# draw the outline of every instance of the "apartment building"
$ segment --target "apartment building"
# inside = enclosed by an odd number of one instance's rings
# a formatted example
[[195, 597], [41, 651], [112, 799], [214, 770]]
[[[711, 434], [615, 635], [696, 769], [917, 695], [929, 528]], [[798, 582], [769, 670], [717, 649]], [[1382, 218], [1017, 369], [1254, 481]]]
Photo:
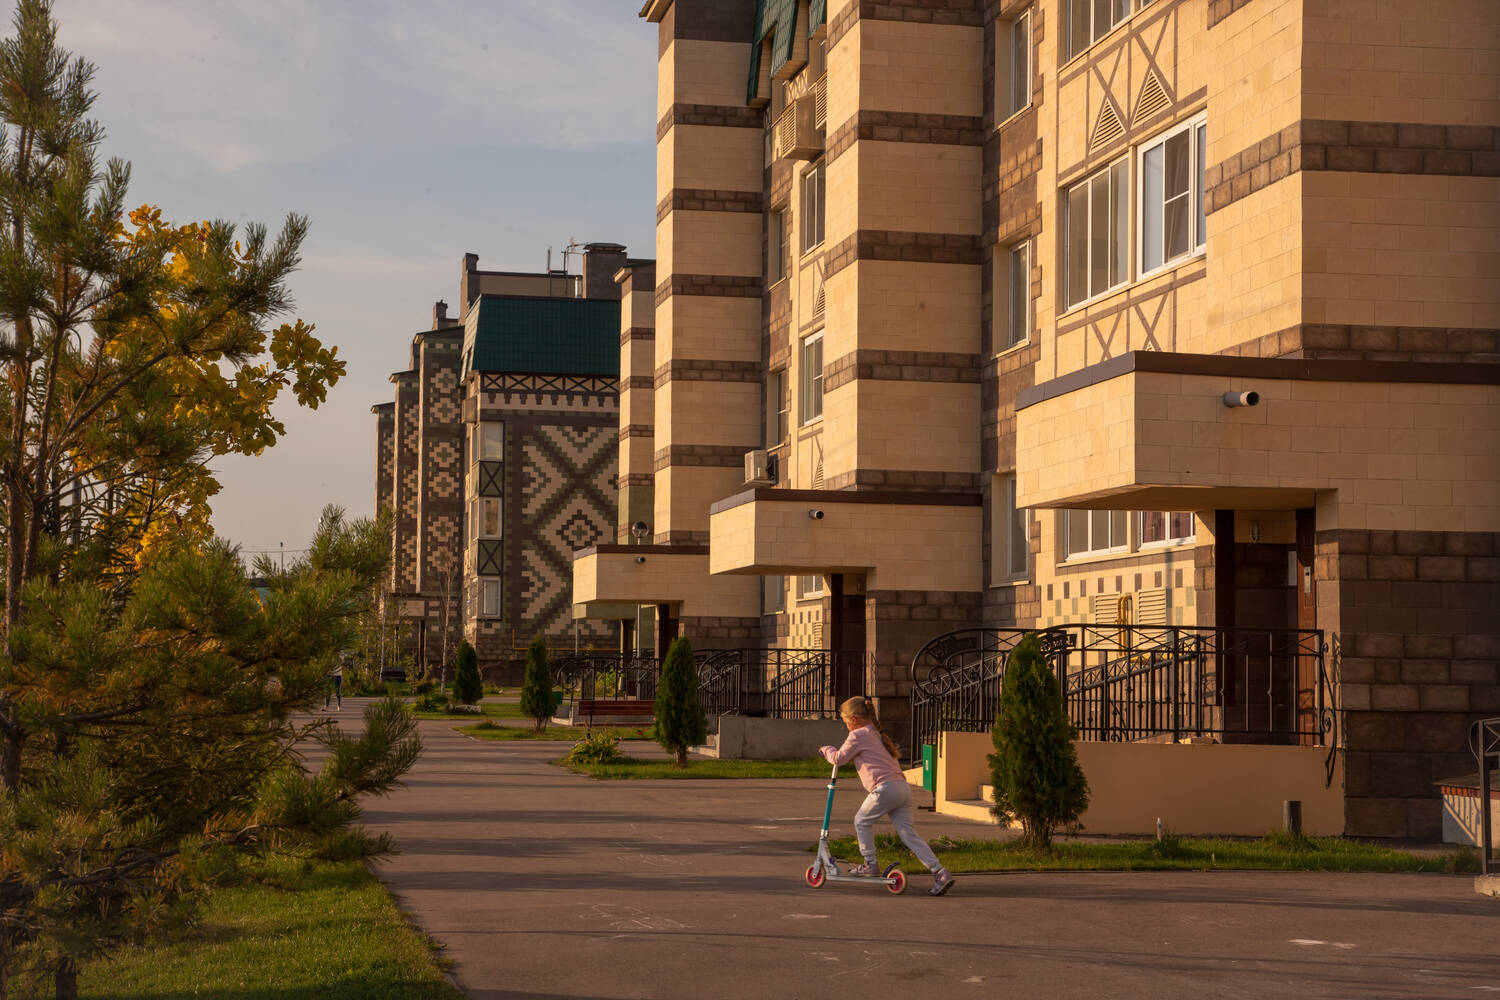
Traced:
[[395, 399], [372, 407], [377, 419], [376, 504], [394, 509], [393, 562], [386, 600], [395, 602], [418, 661], [433, 667], [465, 638], [477, 649], [482, 669], [500, 678], [515, 670], [532, 638], [542, 634], [556, 647], [576, 643], [616, 647], [620, 639], [612, 624], [573, 621], [570, 554], [612, 532], [616, 517], [615, 464], [619, 416], [619, 288], [612, 275], [630, 260], [618, 244], [596, 243], [583, 247], [581, 275], [552, 269], [531, 273], [480, 270], [478, 255], [465, 253], [460, 270], [458, 317], [449, 317], [444, 301], [434, 306], [431, 328], [412, 336], [409, 368], [391, 375]]
[[[646, 605], [662, 638], [682, 632], [701, 644], [853, 650], [869, 657], [864, 687], [893, 721], [908, 714], [913, 660], [932, 638], [963, 627], [1176, 626], [1224, 642], [1229, 629], [1317, 632], [1316, 673], [1303, 657], [1283, 673], [1247, 652], [1238, 694], [1221, 679], [1206, 708], [1227, 743], [1285, 710], [1292, 742], [1335, 742], [1328, 780], [1342, 783], [1345, 830], [1356, 835], [1435, 838], [1441, 820], [1434, 780], [1471, 769], [1464, 736], [1473, 719], [1500, 712], [1500, 9], [1486, 0], [1345, 4], [1324, 0], [650, 0], [641, 14], [659, 30], [657, 262], [650, 283], [630, 278], [623, 354], [633, 414], [621, 437], [620, 543], [583, 550], [573, 562], [578, 615]], [[1271, 701], [1234, 728], [1231, 710], [1258, 684]]]

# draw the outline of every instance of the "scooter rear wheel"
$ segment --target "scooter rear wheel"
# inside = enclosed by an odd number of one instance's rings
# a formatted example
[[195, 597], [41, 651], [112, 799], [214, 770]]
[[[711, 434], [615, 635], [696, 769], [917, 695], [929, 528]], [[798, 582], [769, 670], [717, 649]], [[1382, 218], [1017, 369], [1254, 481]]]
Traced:
[[805, 881], [810, 887], [817, 888], [821, 887], [825, 881], [825, 874], [821, 868], [817, 865], [810, 865], [805, 872]]
[[900, 894], [905, 891], [907, 884], [906, 875], [893, 863], [883, 871], [884, 877], [888, 879], [887, 888], [893, 894]]

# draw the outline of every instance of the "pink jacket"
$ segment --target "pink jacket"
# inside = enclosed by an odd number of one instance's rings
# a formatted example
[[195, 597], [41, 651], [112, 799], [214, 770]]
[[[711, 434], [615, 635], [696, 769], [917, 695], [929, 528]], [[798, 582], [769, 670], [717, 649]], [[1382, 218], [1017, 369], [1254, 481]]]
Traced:
[[820, 752], [830, 764], [843, 764], [853, 761], [865, 789], [870, 792], [889, 780], [905, 779], [896, 759], [889, 753], [875, 728], [868, 725], [851, 731], [841, 747], [826, 745], [820, 748]]

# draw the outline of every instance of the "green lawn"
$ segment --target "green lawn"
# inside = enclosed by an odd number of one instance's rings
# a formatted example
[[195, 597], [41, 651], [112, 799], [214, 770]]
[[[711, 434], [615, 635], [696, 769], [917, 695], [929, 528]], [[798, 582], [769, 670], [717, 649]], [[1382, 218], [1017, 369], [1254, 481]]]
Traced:
[[[459, 731], [478, 739], [495, 740], [540, 740], [576, 742], [585, 736], [586, 730], [579, 727], [547, 726], [539, 735], [529, 727], [501, 726], [489, 721], [457, 727]], [[651, 739], [650, 728], [638, 728], [620, 727], [611, 730], [613, 734], [623, 739]], [[454, 717], [444, 716], [450, 720]]]
[[[558, 761], [563, 767], [597, 779], [676, 779], [695, 778], [718, 779], [741, 778], [827, 778], [830, 772], [830, 765], [821, 757], [804, 759], [767, 761], [700, 758], [689, 758], [686, 768], [677, 768], [672, 761], [663, 759], [646, 760], [626, 757], [623, 761], [609, 764], [575, 764]], [[851, 765], [840, 770], [840, 777], [853, 777], [855, 773]]]
[[[526, 717], [521, 713], [518, 703], [489, 702], [481, 701], [478, 706], [483, 718], [521, 719]], [[438, 711], [425, 711], [411, 708], [415, 718], [429, 720], [458, 720], [476, 717], [470, 713], [453, 713]]]
[[360, 862], [316, 865], [307, 871], [288, 863], [276, 867], [272, 884], [254, 883], [215, 892], [199, 924], [174, 936], [170, 942], [126, 949], [103, 962], [86, 965], [80, 978], [80, 994], [93, 1000], [182, 1000], [211, 997], [226, 1000], [462, 1000], [462, 994], [447, 982], [430, 943], [396, 908], [387, 891]]
[[[1223, 838], [1190, 838], [1169, 834], [1161, 841], [1149, 840], [1118, 842], [1055, 842], [1052, 853], [1040, 854], [1023, 849], [1017, 841], [933, 839], [931, 845], [945, 866], [956, 873], [971, 872], [1098, 870], [1266, 870], [1470, 873], [1478, 871], [1478, 857], [1472, 850], [1461, 849], [1436, 855], [1422, 855], [1338, 838], [1298, 837], [1276, 834], [1254, 841]], [[877, 834], [877, 847], [881, 865], [897, 862], [907, 867], [916, 860], [893, 834]], [[834, 857], [858, 858], [858, 849], [853, 836], [829, 842]]]

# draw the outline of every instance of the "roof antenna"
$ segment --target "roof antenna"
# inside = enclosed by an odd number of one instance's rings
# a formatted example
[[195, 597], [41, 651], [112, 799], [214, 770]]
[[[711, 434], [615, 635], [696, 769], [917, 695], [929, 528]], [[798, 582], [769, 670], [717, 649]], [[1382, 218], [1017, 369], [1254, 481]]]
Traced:
[[569, 257], [575, 255], [582, 255], [583, 251], [582, 246], [574, 239], [570, 238], [569, 242], [563, 253], [564, 264], [563, 273], [565, 274], [569, 273]]
[[552, 249], [549, 245], [547, 252], [547, 262], [546, 269], [549, 274], [552, 272]]

